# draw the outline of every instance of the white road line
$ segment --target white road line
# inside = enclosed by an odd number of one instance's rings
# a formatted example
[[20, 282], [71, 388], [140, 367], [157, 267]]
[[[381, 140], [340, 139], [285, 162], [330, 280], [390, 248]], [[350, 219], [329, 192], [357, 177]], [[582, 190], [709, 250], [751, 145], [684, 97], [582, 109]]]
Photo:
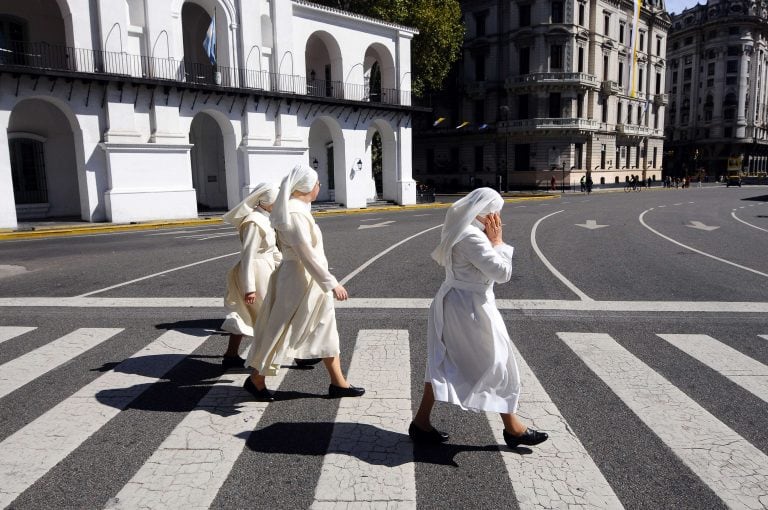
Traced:
[[765, 229], [752, 224], [745, 221], [741, 219], [736, 216], [735, 212], [732, 212], [731, 215], [733, 218], [742, 223], [753, 228], [766, 232], [768, 232], [768, 229]]
[[370, 265], [377, 260], [396, 248], [410, 240], [428, 232], [442, 227], [442, 223], [441, 225], [434, 226], [408, 237], [386, 249], [370, 259], [344, 277], [339, 283], [344, 285]]
[[[177, 426], [133, 477], [108, 504], [106, 508], [185, 508], [209, 508], [230, 473], [251, 433], [256, 427], [269, 403], [252, 401], [241, 385], [247, 376], [234, 376], [227, 374], [220, 378], [196, 406]], [[275, 377], [268, 380], [270, 387], [275, 390], [281, 383], [287, 371], [283, 370]]]
[[644, 220], [645, 214], [654, 209], [649, 209], [640, 214], [639, 219], [640, 223], [646, 228], [655, 234], [677, 245], [694, 252], [712, 259], [750, 272], [768, 278], [768, 274], [759, 271], [715, 256], [679, 242], [661, 233], [649, 226]]
[[658, 336], [692, 357], [716, 371], [731, 381], [745, 389], [764, 401], [768, 402], [768, 367], [707, 335], [697, 334], [658, 334]]
[[560, 337], [582, 360], [679, 458], [731, 508], [764, 508], [768, 503], [768, 457], [763, 453], [704, 409], [680, 390], [634, 356], [606, 334], [590, 333], [557, 333]]
[[120, 412], [168, 371], [203, 343], [207, 337], [199, 335], [193, 330], [169, 331], [118, 365], [110, 372], [96, 379], [0, 443], [0, 509], [8, 506], [22, 493]]
[[186, 229], [155, 233], [146, 234], [148, 236], [163, 236], [183, 234], [191, 234], [204, 232], [211, 231], [218, 231], [231, 230], [235, 227], [230, 226], [226, 227], [205, 228], [190, 230]]
[[102, 343], [122, 331], [122, 328], [82, 328], [75, 331], [12, 360], [0, 366], [0, 398], [5, 396], [50, 371]]
[[229, 232], [219, 232], [213, 233], [215, 232], [197, 234], [177, 236], [175, 239], [187, 239], [185, 238], [193, 239], [211, 237], [211, 238], [215, 237], [219, 237], [237, 235], [239, 232], [234, 232], [229, 229]]
[[[535, 455], [523, 455], [505, 448], [501, 451], [520, 509], [567, 508], [586, 508], [619, 509], [623, 506], [604, 476], [536, 377], [515, 346], [511, 345], [520, 371], [523, 390], [518, 415], [534, 429], [546, 431], [551, 435], [548, 441], [535, 447]], [[503, 430], [498, 414], [487, 413], [487, 416], [498, 443], [504, 445]], [[520, 476], [522, 473], [530, 473], [535, 476]]]
[[241, 254], [239, 251], [211, 258], [185, 265], [152, 274], [125, 282], [97, 290], [82, 294], [75, 297], [86, 297], [131, 284], [165, 274], [195, 266], [205, 263]]
[[593, 299], [588, 296], [579, 289], [571, 282], [567, 279], [549, 262], [540, 249], [536, 241], [536, 235], [538, 227], [542, 221], [556, 214], [563, 212], [563, 210], [560, 210], [543, 217], [538, 220], [534, 225], [531, 231], [531, 236], [530, 236], [532, 247], [547, 269], [567, 287], [578, 296], [583, 301], [593, 301]]
[[394, 504], [398, 508], [416, 508], [415, 470], [412, 445], [406, 434], [411, 418], [411, 394], [410, 371], [402, 367], [410, 367], [409, 339], [407, 330], [360, 330], [350, 367], [348, 379], [353, 384], [366, 387], [366, 394], [360, 398], [341, 399], [327, 453], [324, 458], [312, 509], [333, 509], [342, 507], [369, 508], [390, 508]]
[[[514, 300], [498, 299], [496, 303], [498, 308], [504, 310], [542, 310], [598, 312], [658, 312], [681, 313], [768, 313], [768, 302], [724, 302], [710, 301], [706, 302], [662, 301], [589, 301], [567, 300]], [[88, 308], [221, 308], [223, 300], [219, 297], [189, 297], [167, 298], [143, 297], [136, 298], [60, 297], [23, 297], [19, 298], [0, 298], [0, 307]], [[336, 309], [429, 309], [433, 298], [352, 298], [346, 301], [335, 303]]]
[[34, 330], [38, 328], [34, 327], [22, 327], [4, 326], [0, 326], [0, 344], [6, 341]]
[[365, 219], [361, 219], [358, 221], [362, 222], [366, 222], [380, 220], [383, 218], [367, 218]]
[[236, 236], [239, 234], [235, 232], [232, 233], [221, 234], [206, 236], [208, 237], [202, 237], [196, 240], [201, 241], [202, 241], [221, 238], [226, 237]]

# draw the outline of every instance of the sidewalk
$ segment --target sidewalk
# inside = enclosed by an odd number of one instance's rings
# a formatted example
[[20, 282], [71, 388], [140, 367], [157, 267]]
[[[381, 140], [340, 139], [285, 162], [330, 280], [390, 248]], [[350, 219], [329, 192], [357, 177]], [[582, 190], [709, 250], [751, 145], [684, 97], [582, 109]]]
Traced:
[[[12, 240], [97, 234], [119, 232], [195, 226], [215, 225], [224, 223], [221, 218], [225, 211], [202, 213], [196, 218], [173, 220], [158, 220], [123, 224], [102, 222], [92, 223], [71, 219], [19, 222], [17, 229], [0, 229], [0, 240]], [[385, 211], [398, 211], [446, 208], [467, 193], [448, 195], [436, 195], [435, 202], [401, 206], [393, 204], [381, 205], [372, 205], [366, 208], [350, 209], [341, 207], [313, 209], [313, 215], [318, 217], [338, 215], [374, 213]], [[560, 192], [533, 192], [518, 192], [502, 193], [506, 202], [512, 202], [535, 199], [559, 198]]]

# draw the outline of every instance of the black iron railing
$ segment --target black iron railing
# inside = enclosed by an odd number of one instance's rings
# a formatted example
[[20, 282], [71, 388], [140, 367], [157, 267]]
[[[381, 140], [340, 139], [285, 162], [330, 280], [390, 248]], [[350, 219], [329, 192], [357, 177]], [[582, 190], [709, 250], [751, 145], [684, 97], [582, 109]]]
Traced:
[[11, 66], [62, 71], [142, 78], [154, 80], [211, 85], [228, 88], [251, 89], [282, 93], [393, 105], [413, 106], [411, 91], [392, 89], [374, 89], [362, 84], [347, 83], [339, 81], [311, 80], [301, 75], [287, 75], [249, 69], [218, 66], [208, 64], [119, 53], [51, 45], [46, 43], [10, 42], [0, 47], [0, 66]]

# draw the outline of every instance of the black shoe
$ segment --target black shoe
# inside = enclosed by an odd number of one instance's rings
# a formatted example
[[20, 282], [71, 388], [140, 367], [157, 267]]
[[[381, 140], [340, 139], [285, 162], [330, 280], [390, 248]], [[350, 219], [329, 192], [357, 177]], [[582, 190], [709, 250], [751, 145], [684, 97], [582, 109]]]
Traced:
[[328, 391], [328, 397], [331, 398], [354, 397], [360, 397], [365, 393], [365, 389], [363, 388], [352, 386], [351, 385], [347, 388], [340, 387], [330, 384]]
[[412, 441], [417, 444], [438, 444], [447, 442], [449, 439], [449, 434], [437, 430], [433, 428], [431, 431], [425, 431], [421, 429], [412, 421], [408, 430], [408, 434]]
[[294, 362], [296, 366], [301, 367], [305, 367], [317, 364], [322, 361], [322, 358], [318, 358], [304, 359], [294, 358]]
[[245, 368], [245, 360], [239, 356], [224, 356], [221, 363], [224, 370], [232, 369], [237, 368]]
[[548, 434], [528, 428], [525, 433], [519, 436], [512, 435], [505, 430], [503, 432], [503, 436], [506, 443], [510, 448], [515, 448], [519, 445], [533, 446], [542, 443], [548, 439]]
[[243, 388], [253, 396], [257, 401], [264, 402], [273, 402], [275, 399], [273, 393], [266, 388], [259, 390], [252, 381], [250, 376], [244, 381]]

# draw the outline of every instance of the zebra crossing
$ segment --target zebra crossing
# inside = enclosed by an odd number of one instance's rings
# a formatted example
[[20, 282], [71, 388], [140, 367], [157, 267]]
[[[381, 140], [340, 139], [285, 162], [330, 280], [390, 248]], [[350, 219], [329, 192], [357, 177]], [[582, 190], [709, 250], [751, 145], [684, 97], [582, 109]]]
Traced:
[[[368, 389], [361, 399], [339, 399], [327, 446], [315, 474], [314, 495], [307, 505], [313, 508], [417, 508], [421, 484], [417, 457], [406, 432], [421, 393], [421, 372], [411, 369], [422, 364], [413, 354], [422, 339], [405, 329], [359, 329], [348, 369], [349, 380]], [[608, 333], [556, 332], [549, 341], [561, 343], [652, 431], [653, 439], [673, 454], [728, 508], [768, 509], [768, 455], [660, 374]], [[260, 423], [273, 404], [251, 402], [241, 387], [247, 373], [220, 373], [206, 383], [211, 387], [169, 432], [152, 453], [99, 505], [105, 508], [203, 508], [227, 506], [216, 499], [225, 485], [232, 482], [238, 461], [262, 427]], [[212, 338], [212, 330], [179, 328], [146, 339], [145, 346], [0, 441], [0, 508], [16, 507], [18, 499], [49, 478], [54, 467], [67, 458], [79, 455], [81, 445], [127, 409], [145, 392], [165, 378], [166, 374]], [[623, 480], [596, 460], [590, 445], [583, 442], [558, 406], [517, 347], [513, 346], [524, 386], [519, 415], [534, 428], [549, 431], [550, 440], [529, 452], [511, 451], [504, 446], [499, 416], [487, 414], [493, 445], [483, 455], [500, 457], [519, 508], [622, 508], [629, 505], [616, 484]], [[54, 369], [67, 369], [69, 362], [122, 332], [124, 328], [79, 328], [0, 365], [0, 417], [14, 410], [3, 405], [4, 399]], [[735, 384], [766, 403], [768, 366], [709, 335], [658, 332], [655, 337], [712, 370], [714, 382]], [[10, 341], [20, 342], [37, 331], [35, 325], [0, 326], [0, 349]], [[268, 383], [281, 391], [291, 371], [285, 369]], [[238, 490], [260, 492], [246, 485]]]

